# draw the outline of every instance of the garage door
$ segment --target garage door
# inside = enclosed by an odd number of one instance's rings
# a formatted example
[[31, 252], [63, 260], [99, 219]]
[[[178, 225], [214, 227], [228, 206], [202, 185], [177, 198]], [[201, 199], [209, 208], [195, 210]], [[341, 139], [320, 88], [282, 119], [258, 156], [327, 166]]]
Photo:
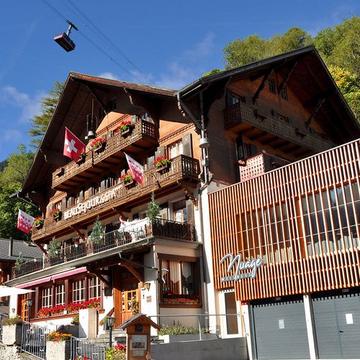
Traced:
[[360, 294], [347, 294], [345, 295], [339, 295], [328, 297], [323, 297], [313, 298], [313, 304], [314, 318], [319, 356], [320, 358], [339, 359], [359, 358], [360, 354]]
[[309, 357], [309, 350], [306, 327], [304, 305], [302, 300], [293, 301], [259, 304], [252, 304], [253, 318], [253, 332], [255, 336], [257, 356], [258, 359], [303, 359]]

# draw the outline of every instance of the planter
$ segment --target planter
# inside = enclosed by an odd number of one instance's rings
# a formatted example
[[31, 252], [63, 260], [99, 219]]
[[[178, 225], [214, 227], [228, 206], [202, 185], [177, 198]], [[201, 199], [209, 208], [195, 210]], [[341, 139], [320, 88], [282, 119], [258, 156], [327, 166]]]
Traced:
[[[199, 340], [200, 336], [198, 333], [196, 334], [192, 334], [172, 335], [159, 335], [159, 339], [166, 343], [180, 342], [193, 341]], [[213, 340], [218, 338], [219, 337], [215, 334], [201, 334], [201, 339], [204, 340]]]
[[94, 339], [96, 338], [97, 334], [97, 309], [95, 308], [89, 308], [85, 309], [80, 309], [79, 312], [79, 337], [83, 338]]
[[35, 223], [35, 228], [39, 230], [43, 227], [44, 224], [42, 223], [37, 223], [36, 225]]
[[158, 167], [157, 166], [156, 171], [161, 174], [165, 173], [169, 171], [170, 167], [171, 164], [167, 164], [160, 167]]
[[21, 345], [22, 335], [22, 324], [17, 324], [15, 325], [3, 325], [2, 330], [2, 340], [3, 344], [8, 345]]
[[102, 142], [104, 143], [100, 143], [102, 144], [98, 146], [99, 147], [94, 148], [94, 152], [98, 154], [102, 152], [105, 148], [106, 144], [106, 142]]
[[123, 137], [127, 137], [128, 136], [132, 133], [133, 127], [129, 125], [125, 130], [121, 130], [121, 134]]
[[46, 343], [46, 359], [57, 360], [68, 360], [70, 357], [70, 342], [69, 340], [63, 341], [49, 341], [49, 339]]
[[57, 221], [61, 220], [62, 216], [62, 212], [60, 210], [59, 212], [53, 215], [54, 220]]
[[124, 183], [124, 186], [128, 189], [129, 189], [136, 185], [136, 182], [133, 180], [132, 180], [129, 182]]
[[85, 162], [86, 158], [86, 154], [84, 152], [76, 161], [77, 164], [80, 165]]

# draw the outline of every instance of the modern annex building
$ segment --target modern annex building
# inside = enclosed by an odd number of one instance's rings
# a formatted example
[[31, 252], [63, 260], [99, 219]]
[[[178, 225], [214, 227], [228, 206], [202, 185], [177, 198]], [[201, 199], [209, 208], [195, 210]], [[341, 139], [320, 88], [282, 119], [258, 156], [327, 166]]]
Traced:
[[[67, 81], [65, 89], [23, 189], [42, 210], [45, 223], [33, 230], [32, 240], [47, 252], [42, 262], [25, 265], [8, 284], [35, 289], [31, 311], [32, 322], [55, 326], [66, 321], [70, 322], [77, 308], [87, 301], [93, 301], [98, 310], [98, 324], [107, 314], [114, 314], [118, 325], [128, 318], [135, 309], [150, 315], [163, 316], [162, 320], [191, 322], [199, 314], [209, 314], [202, 325], [224, 336], [248, 336], [251, 358], [266, 358], [321, 356], [347, 357], [345, 352], [334, 355], [322, 354], [321, 336], [328, 336], [315, 328], [316, 303], [321, 311], [332, 304], [321, 291], [348, 291], [346, 299], [359, 299], [350, 296], [359, 278], [356, 247], [359, 229], [358, 207], [358, 143], [353, 141], [360, 136], [359, 126], [315, 49], [308, 47], [200, 79], [178, 91], [174, 91], [71, 73]], [[65, 125], [82, 140], [97, 135], [99, 148], [88, 144], [86, 154], [78, 163], [62, 157]], [[143, 185], [125, 183], [127, 165], [124, 152], [145, 166], [145, 181]], [[160, 206], [160, 219], [150, 224], [146, 212], [152, 192]], [[97, 217], [105, 227], [106, 235], [94, 243], [91, 234]], [[168, 160], [166, 167], [158, 170], [156, 160], [160, 156]], [[349, 311], [345, 321], [357, 323], [355, 311]], [[345, 295], [331, 299], [346, 306]], [[120, 215], [127, 220], [125, 230], [119, 222]], [[338, 313], [328, 310], [333, 318]], [[227, 314], [223, 318], [212, 314]]]

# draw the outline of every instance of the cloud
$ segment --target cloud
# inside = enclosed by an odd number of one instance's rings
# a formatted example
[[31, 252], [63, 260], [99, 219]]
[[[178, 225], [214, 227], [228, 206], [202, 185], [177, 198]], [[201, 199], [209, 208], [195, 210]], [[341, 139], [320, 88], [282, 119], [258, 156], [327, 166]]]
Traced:
[[34, 116], [40, 114], [41, 110], [41, 101], [45, 94], [43, 93], [39, 93], [33, 96], [27, 94], [19, 91], [19, 90], [12, 86], [6, 86], [0, 89], [0, 103], [16, 107], [20, 109], [20, 116], [17, 122], [24, 123], [29, 122]]
[[215, 46], [215, 45], [214, 41], [215, 37], [213, 33], [208, 33], [204, 38], [191, 49], [185, 51], [182, 57], [186, 60], [192, 61], [196, 61], [200, 60], [204, 57], [208, 56], [214, 50]]
[[119, 78], [113, 73], [109, 72], [105, 72], [100, 74], [99, 73], [98, 77], [105, 78], [113, 80], [119, 80]]

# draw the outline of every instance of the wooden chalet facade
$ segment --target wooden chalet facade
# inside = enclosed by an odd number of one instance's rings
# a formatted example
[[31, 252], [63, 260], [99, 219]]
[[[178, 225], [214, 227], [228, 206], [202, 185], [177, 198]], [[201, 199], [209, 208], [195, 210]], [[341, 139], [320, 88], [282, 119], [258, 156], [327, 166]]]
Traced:
[[[78, 296], [99, 302], [100, 318], [114, 312], [118, 324], [126, 320], [135, 304], [144, 313], [151, 315], [201, 314], [225, 314], [225, 317], [204, 317], [204, 326], [224, 336], [242, 335], [248, 338], [249, 355], [251, 359], [309, 358], [327, 357], [347, 358], [358, 350], [358, 341], [351, 340], [360, 332], [359, 253], [359, 125], [315, 49], [308, 47], [197, 80], [176, 92], [71, 73], [62, 97], [23, 189], [42, 209], [45, 219], [43, 227], [33, 231], [33, 241], [42, 246], [57, 238], [63, 244], [55, 257], [46, 256], [43, 263], [33, 272], [18, 274], [9, 284], [36, 287], [33, 315], [35, 322], [39, 309], [50, 302], [42, 302], [42, 288], [51, 288], [51, 305], [56, 305], [56, 286], [63, 286], [65, 303], [78, 302]], [[96, 134], [107, 140], [99, 151], [89, 150], [80, 163], [69, 162], [61, 156], [65, 125], [83, 139], [87, 132], [85, 118], [98, 118]], [[118, 179], [127, 168], [124, 151], [145, 165], [145, 183], [129, 188]], [[153, 191], [160, 206], [161, 219], [150, 224], [144, 215]], [[97, 216], [106, 227], [106, 236], [97, 244], [89, 243], [89, 236]], [[165, 155], [172, 162], [168, 168], [159, 172], [153, 164], [157, 155]], [[332, 323], [339, 317], [348, 324], [355, 324], [348, 332]], [[127, 235], [120, 231], [119, 215], [129, 219]], [[131, 122], [131, 134], [121, 134], [121, 123], [125, 120]], [[326, 347], [337, 343], [341, 344], [329, 354]], [[333, 319], [328, 329], [324, 324], [327, 314]], [[54, 209], [61, 211], [62, 217], [53, 218]], [[186, 318], [174, 318], [170, 321], [183, 322]], [[336, 334], [327, 331], [336, 327]], [[49, 280], [43, 285], [40, 278]], [[339, 331], [346, 332], [342, 339]]]

